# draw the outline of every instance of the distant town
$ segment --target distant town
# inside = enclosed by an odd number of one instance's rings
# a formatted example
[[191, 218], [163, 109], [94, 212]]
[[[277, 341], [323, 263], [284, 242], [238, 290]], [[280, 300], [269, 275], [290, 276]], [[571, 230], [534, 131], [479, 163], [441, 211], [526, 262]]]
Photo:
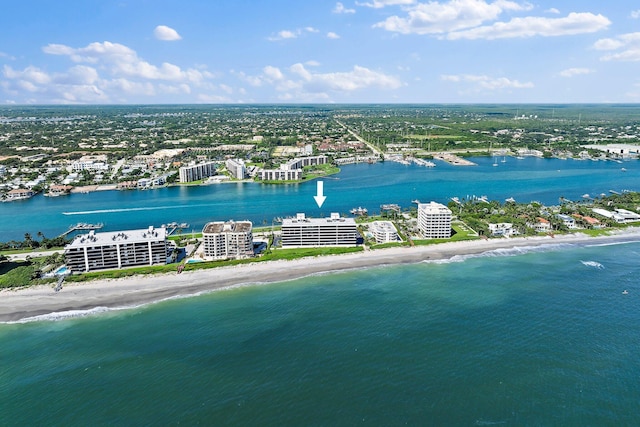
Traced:
[[[493, 156], [495, 162], [502, 158], [527, 156], [617, 162], [638, 160], [640, 132], [632, 107], [524, 106], [334, 106], [259, 106], [237, 107], [193, 106], [170, 107], [150, 106], [108, 107], [42, 107], [0, 108], [0, 197], [5, 203], [37, 196], [57, 197], [76, 192], [115, 190], [141, 190], [171, 185], [206, 185], [248, 180], [276, 184], [298, 183], [338, 173], [340, 166], [351, 163], [399, 162], [437, 168], [433, 159], [461, 167], [475, 166], [474, 156]], [[312, 248], [344, 248], [368, 250], [394, 245], [411, 246], [455, 239], [505, 238], [613, 228], [640, 222], [640, 194], [626, 191], [592, 197], [586, 194], [581, 201], [558, 200], [558, 205], [549, 207], [533, 202], [521, 205], [512, 199], [501, 202], [474, 196], [468, 199], [453, 198], [446, 204], [414, 200], [411, 206], [382, 205], [376, 214], [354, 207], [351, 218], [337, 213], [315, 219], [303, 213], [260, 228], [241, 218], [223, 221], [213, 218], [199, 233], [182, 234], [180, 225], [100, 232], [101, 224], [78, 224], [75, 237], [66, 233], [54, 239], [36, 238], [26, 233], [24, 241], [3, 242], [0, 247], [0, 286], [19, 286], [43, 279], [62, 282], [67, 275], [133, 267], [175, 264], [178, 273], [190, 264], [265, 258], [274, 251], [292, 250], [293, 257], [309, 255], [301, 250]], [[2, 276], [24, 266], [30, 278], [2, 284]], [[38, 257], [23, 251], [46, 251]]]
[[280, 106], [218, 107], [214, 106], [40, 107], [0, 107], [0, 201], [24, 200], [35, 195], [59, 196], [75, 192], [145, 189], [169, 185], [213, 184], [227, 181], [252, 180], [269, 183], [299, 182], [337, 173], [340, 166], [351, 163], [388, 161], [411, 162], [427, 167], [434, 167], [433, 158], [460, 166], [474, 165], [472, 157], [477, 155], [550, 157], [615, 161], [639, 157], [640, 127], [633, 117], [634, 107], [604, 106], [594, 107], [556, 106]]

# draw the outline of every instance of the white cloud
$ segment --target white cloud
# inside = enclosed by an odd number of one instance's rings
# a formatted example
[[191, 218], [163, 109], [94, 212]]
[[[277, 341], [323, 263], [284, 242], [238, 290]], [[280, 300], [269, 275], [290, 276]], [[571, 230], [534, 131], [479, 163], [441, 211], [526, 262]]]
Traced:
[[408, 5], [414, 4], [417, 0], [374, 0], [371, 2], [356, 2], [356, 4], [360, 6], [364, 6], [379, 9], [377, 8], [382, 8], [387, 6]]
[[636, 19], [640, 18], [640, 10], [635, 10], [630, 13], [631, 18]]
[[332, 39], [339, 39], [340, 37], [339, 35], [334, 32], [328, 32], [327, 34], [327, 38]]
[[158, 25], [154, 30], [154, 35], [158, 40], [169, 41], [174, 41], [179, 40], [182, 38], [176, 30], [167, 26], [163, 25]]
[[440, 34], [475, 27], [487, 21], [496, 20], [504, 11], [524, 11], [529, 10], [533, 7], [528, 4], [519, 4], [515, 2], [506, 0], [498, 0], [488, 4], [485, 0], [452, 0], [441, 3], [437, 1], [426, 2], [404, 9], [408, 12], [406, 17], [394, 16], [389, 17], [384, 21], [374, 24], [374, 28], [382, 28], [388, 31], [397, 32], [404, 34]]
[[[72, 64], [67, 70], [51, 73], [34, 66], [29, 66], [21, 70], [5, 66], [2, 71], [4, 78], [0, 84], [5, 91], [20, 102], [27, 102], [30, 98], [42, 103], [116, 103], [147, 102], [152, 97], [159, 95], [169, 95], [173, 98], [162, 97], [164, 100], [173, 99], [186, 101], [192, 98], [180, 98], [195, 92], [196, 87], [200, 94], [220, 89], [209, 82], [215, 76], [203, 67], [184, 69], [177, 65], [167, 62], [158, 65], [152, 64], [140, 58], [134, 50], [121, 44], [106, 41], [92, 43], [84, 47], [76, 48], [60, 44], [51, 44], [42, 48], [44, 53], [68, 57]], [[33, 94], [28, 99], [24, 94]]]
[[560, 14], [561, 12], [556, 8], [550, 8], [545, 11], [546, 13], [555, 14]]
[[187, 81], [196, 83], [212, 77], [211, 73], [194, 69], [182, 70], [179, 66], [166, 62], [158, 66], [149, 63], [140, 58], [134, 50], [120, 44], [106, 41], [102, 43], [94, 42], [83, 48], [73, 48], [65, 45], [51, 44], [44, 47], [43, 52], [50, 54], [68, 56], [73, 62], [83, 62], [102, 65], [111, 75], [156, 80], [162, 80]]
[[476, 90], [492, 90], [490, 91], [506, 89], [526, 89], [533, 88], [534, 84], [531, 82], [526, 82], [522, 83], [517, 80], [513, 80], [503, 77], [496, 78], [483, 75], [475, 75], [464, 74], [460, 75], [441, 75], [441, 80], [456, 83], [468, 83], [474, 85]]
[[305, 28], [300, 28], [293, 30], [282, 30], [275, 34], [267, 38], [270, 41], [278, 41], [297, 38], [305, 33], [316, 33], [320, 31], [313, 27], [303, 27]]
[[264, 67], [261, 74], [257, 76], [247, 76], [242, 73], [236, 73], [239, 77], [255, 86], [271, 85], [279, 94], [277, 99], [284, 100], [295, 100], [299, 102], [304, 102], [316, 100], [322, 100], [326, 101], [330, 99], [328, 94], [332, 93], [343, 94], [366, 89], [376, 88], [390, 90], [400, 88], [403, 84], [397, 77], [356, 65], [352, 70], [343, 72], [324, 73], [316, 72], [306, 67], [319, 65], [314, 61], [310, 61], [305, 64], [297, 63], [284, 70], [271, 66]]
[[291, 71], [303, 79], [303, 86], [308, 90], [314, 92], [339, 91], [352, 91], [366, 88], [375, 87], [386, 89], [396, 89], [402, 86], [402, 83], [395, 77], [363, 67], [355, 65], [351, 71], [344, 72], [324, 73], [313, 73], [308, 71], [303, 64], [298, 63], [291, 66]]
[[355, 9], [347, 8], [340, 2], [337, 2], [332, 12], [336, 14], [353, 14], [356, 12]]
[[564, 77], [572, 77], [577, 75], [581, 75], [593, 73], [595, 71], [594, 70], [586, 68], [567, 68], [569, 69], [562, 70], [559, 74], [559, 76]]
[[4, 52], [0, 51], [0, 58], [6, 58], [11, 60], [15, 60], [16, 59], [15, 57], [8, 54]]
[[598, 50], [617, 51], [606, 55], [600, 58], [601, 60], [608, 61], [640, 61], [640, 32], [621, 34], [615, 38], [600, 39], [594, 43], [594, 48]]
[[452, 32], [445, 37], [450, 40], [467, 39], [493, 39], [542, 36], [544, 37], [572, 35], [597, 32], [606, 29], [612, 22], [601, 14], [596, 15], [589, 13], [571, 13], [567, 16], [562, 18], [528, 17], [515, 18], [508, 22], [498, 22], [488, 26], [483, 26], [461, 31]]
[[284, 76], [282, 73], [279, 68], [271, 66], [267, 66], [263, 68], [263, 70], [264, 76], [270, 81], [284, 80]]
[[299, 33], [294, 32], [289, 30], [281, 30], [283, 31], [279, 31], [276, 35], [268, 37], [269, 42], [270, 41], [276, 41], [289, 39], [293, 39], [298, 37]]
[[310, 60], [305, 62], [305, 65], [310, 66], [316, 67], [321, 65], [320, 62], [314, 60]]

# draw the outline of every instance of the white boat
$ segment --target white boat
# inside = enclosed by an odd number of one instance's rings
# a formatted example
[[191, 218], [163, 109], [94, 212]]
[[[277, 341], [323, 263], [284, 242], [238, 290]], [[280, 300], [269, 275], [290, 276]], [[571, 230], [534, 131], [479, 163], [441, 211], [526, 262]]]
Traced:
[[354, 208], [350, 210], [350, 213], [356, 215], [364, 215], [368, 213], [368, 211], [366, 208], [358, 207], [359, 208]]

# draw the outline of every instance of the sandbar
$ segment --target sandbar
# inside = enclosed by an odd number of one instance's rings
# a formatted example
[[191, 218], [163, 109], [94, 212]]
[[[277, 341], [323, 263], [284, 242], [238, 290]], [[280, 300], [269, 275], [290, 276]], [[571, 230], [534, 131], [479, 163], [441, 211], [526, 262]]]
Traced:
[[387, 248], [340, 255], [322, 256], [286, 261], [270, 261], [199, 270], [143, 276], [135, 276], [119, 279], [103, 279], [81, 283], [68, 283], [57, 293], [50, 284], [14, 290], [8, 289], [0, 291], [0, 322], [14, 322], [54, 313], [82, 312], [101, 307], [113, 309], [139, 306], [174, 297], [194, 295], [241, 285], [255, 285], [286, 281], [320, 273], [449, 259], [455, 256], [480, 254], [491, 250], [566, 244], [596, 244], [640, 241], [640, 227], [629, 227], [603, 236], [591, 237], [581, 233], [562, 234], [557, 236], [505, 238], [441, 243], [425, 246]]

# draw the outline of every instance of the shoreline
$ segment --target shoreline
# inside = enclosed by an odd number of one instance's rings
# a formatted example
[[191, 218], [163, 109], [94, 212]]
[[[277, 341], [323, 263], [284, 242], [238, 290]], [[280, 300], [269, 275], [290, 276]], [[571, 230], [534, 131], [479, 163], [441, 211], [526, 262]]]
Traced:
[[287, 260], [271, 261], [184, 272], [180, 274], [169, 273], [146, 276], [136, 276], [119, 279], [102, 279], [90, 282], [65, 284], [61, 291], [55, 292], [51, 286], [45, 285], [15, 290], [0, 290], [0, 322], [14, 322], [39, 316], [76, 311], [86, 311], [99, 308], [114, 309], [125, 309], [153, 303], [172, 298], [193, 296], [234, 287], [266, 284], [293, 280], [317, 274], [451, 259], [455, 256], [475, 255], [498, 249], [509, 249], [519, 247], [535, 247], [565, 244], [608, 243], [620, 243], [640, 241], [640, 227], [632, 227], [604, 236], [592, 237], [580, 233], [551, 236], [447, 242], [425, 246], [389, 248], [354, 253]]

